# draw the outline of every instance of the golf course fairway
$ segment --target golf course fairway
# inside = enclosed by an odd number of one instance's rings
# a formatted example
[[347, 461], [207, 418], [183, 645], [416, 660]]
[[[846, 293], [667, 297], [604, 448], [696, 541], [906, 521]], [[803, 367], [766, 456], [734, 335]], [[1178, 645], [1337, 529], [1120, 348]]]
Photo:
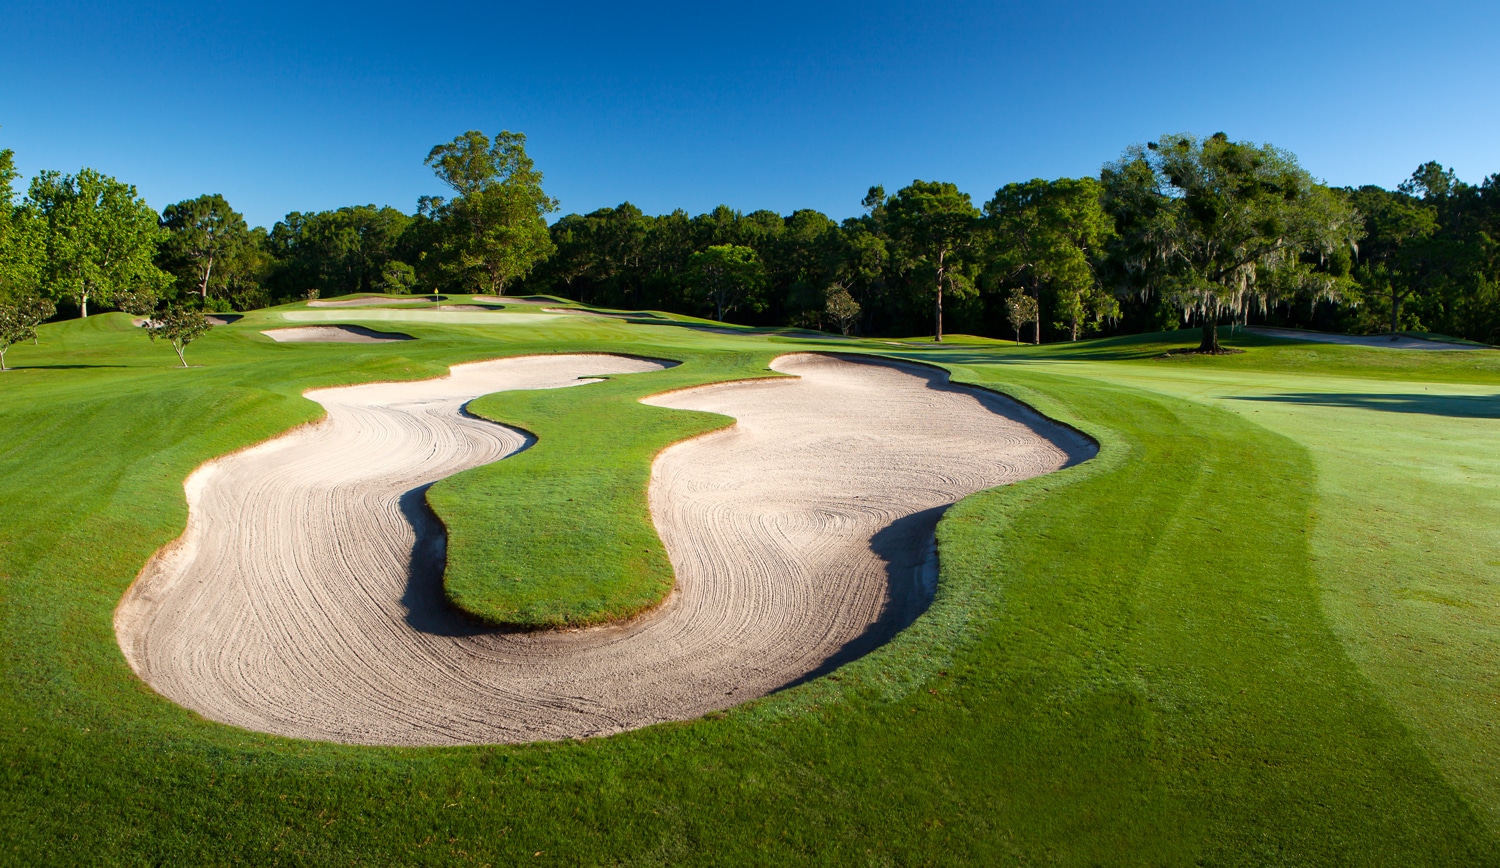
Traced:
[[[1223, 335], [1242, 356], [1161, 358], [1164, 350], [1192, 342], [1167, 334], [1039, 347], [957, 337], [940, 346], [699, 329], [696, 323], [516, 312], [306, 309], [306, 305], [255, 311], [192, 344], [186, 370], [118, 313], [43, 326], [38, 346], [14, 346], [0, 391], [0, 783], [10, 800], [0, 826], [0, 861], [16, 864], [358, 864], [1039, 863], [1476, 865], [1500, 863], [1500, 757], [1496, 756], [1500, 478], [1500, 353], [1400, 351]], [[671, 591], [674, 565], [651, 520], [651, 466], [662, 449], [734, 424], [724, 415], [643, 405], [640, 399], [712, 383], [772, 376], [775, 358], [805, 352], [869, 353], [945, 367], [955, 381], [995, 389], [1095, 439], [1097, 458], [963, 498], [937, 524], [940, 576], [929, 607], [882, 645], [786, 690], [699, 717], [601, 737], [514, 745], [377, 747], [283, 738], [208, 720], [157, 693], [135, 675], [115, 639], [115, 610], [146, 562], [188, 526], [183, 484], [195, 468], [323, 417], [304, 392], [354, 384], [435, 379], [463, 362], [539, 354], [592, 353], [680, 361], [675, 367], [565, 389], [500, 392], [472, 401], [469, 412], [535, 435], [532, 448], [434, 483], [427, 498], [449, 531], [445, 591], [455, 604], [487, 619], [546, 625], [594, 624], [644, 613]], [[275, 343], [264, 329], [361, 323], [414, 338], [390, 343]]]

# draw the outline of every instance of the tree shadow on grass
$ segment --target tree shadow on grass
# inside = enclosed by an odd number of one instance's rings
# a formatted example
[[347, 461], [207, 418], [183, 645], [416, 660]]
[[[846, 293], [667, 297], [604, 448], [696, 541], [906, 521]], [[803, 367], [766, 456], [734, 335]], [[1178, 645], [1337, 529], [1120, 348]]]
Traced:
[[11, 364], [7, 366], [7, 371], [18, 370], [60, 370], [83, 369], [121, 369], [136, 366], [117, 364], [64, 364], [42, 365], [23, 365]]
[[1485, 396], [1420, 394], [1380, 394], [1318, 393], [1304, 392], [1261, 396], [1237, 396], [1235, 400], [1374, 410], [1389, 412], [1463, 418], [1500, 419], [1500, 395]]
[[888, 593], [887, 601], [878, 619], [813, 670], [787, 683], [773, 692], [789, 689], [829, 674], [845, 664], [864, 656], [887, 642], [910, 625], [929, 608], [935, 596], [937, 568], [933, 537], [939, 520], [948, 507], [940, 505], [901, 518], [877, 532], [871, 539], [871, 549], [885, 562]]

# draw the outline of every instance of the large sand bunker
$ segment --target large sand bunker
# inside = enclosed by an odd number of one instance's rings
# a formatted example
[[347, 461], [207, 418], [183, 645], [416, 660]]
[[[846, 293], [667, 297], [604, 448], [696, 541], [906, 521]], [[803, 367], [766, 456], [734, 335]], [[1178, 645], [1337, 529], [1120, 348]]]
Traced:
[[473, 295], [473, 300], [477, 302], [494, 302], [510, 304], [555, 305], [559, 304], [559, 300], [554, 298], [542, 296], [509, 296], [487, 295]]
[[431, 305], [443, 300], [448, 296], [428, 296], [397, 297], [381, 296], [360, 296], [352, 298], [325, 300], [311, 300], [306, 303], [309, 308], [335, 308], [381, 306], [398, 306]]
[[380, 343], [413, 340], [412, 336], [402, 333], [378, 331], [355, 325], [290, 327], [266, 330], [261, 333], [278, 342], [327, 342], [350, 343]]
[[1087, 439], [995, 394], [946, 384], [945, 373], [916, 366], [793, 354], [773, 366], [799, 378], [704, 387], [659, 396], [648, 403], [729, 414], [737, 425], [666, 449], [652, 467], [651, 510], [676, 571], [677, 587], [662, 607], [627, 624], [562, 632], [504, 632], [481, 628], [447, 607], [441, 589], [443, 535], [423, 506], [424, 488], [433, 481], [525, 448], [525, 434], [463, 414], [465, 400], [501, 389], [570, 386], [581, 375], [655, 369], [658, 363], [597, 355], [532, 357], [457, 366], [449, 379], [320, 390], [308, 394], [328, 408], [328, 420], [204, 466], [186, 482], [191, 517], [184, 537], [155, 556], [116, 611], [116, 634], [134, 670], [162, 694], [215, 720], [288, 736], [374, 744], [489, 743], [590, 736], [696, 716], [760, 696], [866, 652], [908, 623], [929, 601], [935, 574], [930, 538], [942, 508], [968, 493], [1058, 469], [1094, 454]]

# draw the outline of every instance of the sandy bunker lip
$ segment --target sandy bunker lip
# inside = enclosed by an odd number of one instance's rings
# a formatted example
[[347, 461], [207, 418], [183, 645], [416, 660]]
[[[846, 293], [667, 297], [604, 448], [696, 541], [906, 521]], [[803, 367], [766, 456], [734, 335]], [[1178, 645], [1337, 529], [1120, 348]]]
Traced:
[[308, 301], [307, 306], [311, 308], [341, 308], [352, 307], [429, 305], [446, 300], [448, 296], [427, 296], [392, 297], [384, 296], [360, 296], [352, 298]]
[[441, 589], [443, 537], [422, 498], [426, 485], [455, 472], [502, 458], [530, 444], [524, 433], [463, 414], [465, 401], [505, 389], [565, 387], [590, 374], [654, 370], [660, 363], [611, 356], [542, 356], [456, 366], [448, 379], [310, 391], [328, 410], [327, 420], [206, 465], [188, 479], [189, 525], [182, 538], [153, 557], [116, 612], [116, 633], [131, 667], [160, 693], [214, 720], [282, 735], [352, 743], [421, 745], [515, 742], [608, 734], [662, 721], [688, 719], [761, 696], [866, 652], [909, 623], [932, 597], [932, 532], [943, 508], [969, 493], [1062, 468], [1095, 454], [1088, 439], [994, 393], [948, 384], [945, 372], [913, 365], [800, 354], [780, 357], [772, 367], [797, 378], [700, 387], [650, 398], [648, 404], [731, 414], [735, 426], [664, 449], [653, 465], [649, 507], [676, 571], [677, 589], [657, 611], [625, 624], [576, 631], [525, 633], [484, 630], [448, 607]]
[[328, 325], [291, 327], [265, 330], [261, 333], [278, 342], [328, 342], [351, 343], [381, 343], [414, 340], [413, 336], [397, 332], [383, 332], [356, 325]]
[[[220, 326], [229, 325], [243, 319], [243, 314], [206, 314], [205, 318], [211, 325]], [[140, 327], [145, 327], [152, 320], [148, 317], [136, 317], [131, 320], [133, 326]]]

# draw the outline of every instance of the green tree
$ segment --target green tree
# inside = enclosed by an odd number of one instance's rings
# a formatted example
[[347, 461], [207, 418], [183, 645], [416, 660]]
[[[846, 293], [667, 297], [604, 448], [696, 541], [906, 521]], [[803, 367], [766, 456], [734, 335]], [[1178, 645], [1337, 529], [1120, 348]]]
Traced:
[[403, 262], [392, 260], [386, 264], [382, 272], [381, 281], [377, 288], [383, 293], [401, 295], [411, 294], [416, 286], [417, 280], [415, 269], [411, 266]]
[[834, 320], [843, 335], [849, 335], [853, 327], [858, 321], [862, 308], [845, 287], [834, 284], [828, 287], [826, 291], [825, 311]]
[[119, 310], [130, 315], [140, 317], [147, 317], [154, 313], [158, 300], [155, 295], [149, 292], [124, 290], [116, 293], [113, 302]]
[[[951, 183], [916, 180], [878, 207], [882, 208], [884, 221], [907, 262], [933, 292], [935, 317], [934, 340], [941, 343], [943, 335], [943, 302], [945, 290], [953, 297], [964, 297], [974, 292], [972, 283], [960, 268], [959, 255], [972, 245], [978, 213], [967, 194], [961, 192]], [[871, 188], [870, 202], [878, 189]]]
[[35, 339], [35, 327], [16, 305], [0, 303], [0, 371], [6, 371], [5, 354], [12, 345], [28, 339]]
[[[17, 306], [23, 318], [34, 328], [51, 319], [56, 313], [56, 307], [52, 300], [39, 295], [30, 295], [21, 299]], [[37, 344], [37, 335], [33, 332], [32, 337], [33, 343]]]
[[1360, 216], [1345, 199], [1314, 180], [1290, 153], [1273, 147], [1232, 142], [1221, 132], [1202, 141], [1190, 135], [1169, 135], [1143, 146], [1131, 146], [1120, 160], [1103, 168], [1102, 181], [1118, 198], [1150, 203], [1151, 219], [1137, 223], [1134, 248], [1161, 265], [1159, 288], [1175, 308], [1203, 323], [1199, 352], [1219, 352], [1217, 326], [1223, 314], [1237, 315], [1253, 302], [1263, 308], [1282, 295], [1300, 293], [1319, 298], [1336, 297], [1341, 277], [1318, 268], [1318, 258], [1350, 249], [1362, 235]]
[[[1439, 228], [1436, 209], [1406, 192], [1390, 192], [1374, 186], [1365, 186], [1349, 193], [1351, 203], [1364, 217], [1368, 235], [1361, 246], [1356, 278], [1368, 294], [1378, 294], [1389, 306], [1389, 326], [1393, 337], [1399, 330], [1403, 303], [1427, 284], [1423, 266], [1431, 247], [1430, 241]], [[1428, 163], [1418, 169], [1414, 178], [1437, 164]]]
[[1040, 303], [1044, 286], [1051, 291], [1057, 311], [1070, 331], [1070, 340], [1077, 340], [1081, 322], [1118, 315], [1118, 304], [1112, 295], [1103, 291], [1092, 265], [1114, 233], [1113, 222], [1102, 206], [1100, 184], [1092, 178], [1064, 179], [1053, 181], [1039, 179], [1006, 185], [984, 206], [985, 222], [992, 235], [994, 263], [1005, 281], [1022, 280], [1030, 286], [1038, 305], [1035, 342], [1040, 343]]
[[764, 282], [764, 268], [754, 249], [740, 245], [715, 245], [690, 257], [688, 265], [689, 279], [697, 297], [701, 303], [714, 310], [716, 319], [722, 323], [726, 314], [744, 306], [754, 311], [760, 310], [763, 303], [760, 295]]
[[46, 234], [43, 249], [43, 282], [53, 294], [73, 300], [86, 318], [90, 299], [106, 304], [117, 290], [160, 290], [171, 284], [171, 277], [154, 265], [157, 248], [164, 234], [157, 215], [136, 192], [135, 188], [86, 167], [75, 176], [45, 171], [33, 179], [25, 206]]
[[444, 262], [451, 278], [463, 285], [476, 285], [483, 292], [502, 295], [507, 285], [526, 276], [536, 264], [546, 259], [555, 250], [544, 215], [557, 210], [557, 202], [542, 191], [542, 176], [524, 150], [525, 134], [502, 131], [492, 139], [477, 131], [468, 131], [448, 143], [434, 147], [425, 161], [439, 178], [459, 195], [451, 201], [435, 202], [430, 208], [445, 228], [443, 235]]
[[233, 210], [223, 196], [218, 194], [205, 194], [196, 198], [169, 205], [163, 210], [160, 223], [167, 232], [161, 247], [161, 264], [176, 277], [179, 286], [193, 288], [205, 302], [209, 297], [210, 286], [217, 275], [220, 285], [228, 284], [223, 274], [215, 275], [215, 268], [232, 262], [242, 249], [253, 244], [250, 232], [242, 216]]
[[[1020, 332], [1025, 325], [1035, 322], [1039, 319], [1039, 306], [1036, 298], [1025, 294], [1020, 287], [1013, 287], [1006, 300], [1007, 319], [1014, 331], [1016, 343], [1020, 343]], [[1035, 342], [1039, 344], [1039, 334]]]
[[52, 317], [56, 311], [55, 305], [48, 299], [37, 296], [29, 296], [15, 303], [0, 304], [0, 370], [4, 370], [4, 353], [12, 344], [30, 338], [35, 345], [38, 339], [37, 329], [39, 325]]
[[[414, 219], [394, 208], [364, 205], [319, 212], [291, 212], [274, 226], [263, 242], [264, 253], [271, 262], [257, 262], [249, 258], [254, 250], [246, 246], [237, 260], [236, 271], [254, 272], [256, 268], [268, 271], [267, 282], [281, 298], [299, 297], [308, 287], [316, 286], [329, 296], [376, 291], [383, 278], [384, 267], [397, 256], [397, 248], [405, 244]], [[248, 292], [248, 285], [239, 291]]]
[[149, 337], [154, 342], [159, 338], [168, 341], [176, 352], [183, 367], [187, 367], [185, 360], [185, 349], [188, 344], [210, 331], [213, 327], [201, 310], [172, 305], [147, 323], [146, 330]]
[[11, 149], [0, 150], [0, 301], [8, 300], [15, 301], [40, 292], [42, 249], [42, 235], [31, 212], [15, 203], [13, 185], [18, 176], [14, 163], [14, 155]]

